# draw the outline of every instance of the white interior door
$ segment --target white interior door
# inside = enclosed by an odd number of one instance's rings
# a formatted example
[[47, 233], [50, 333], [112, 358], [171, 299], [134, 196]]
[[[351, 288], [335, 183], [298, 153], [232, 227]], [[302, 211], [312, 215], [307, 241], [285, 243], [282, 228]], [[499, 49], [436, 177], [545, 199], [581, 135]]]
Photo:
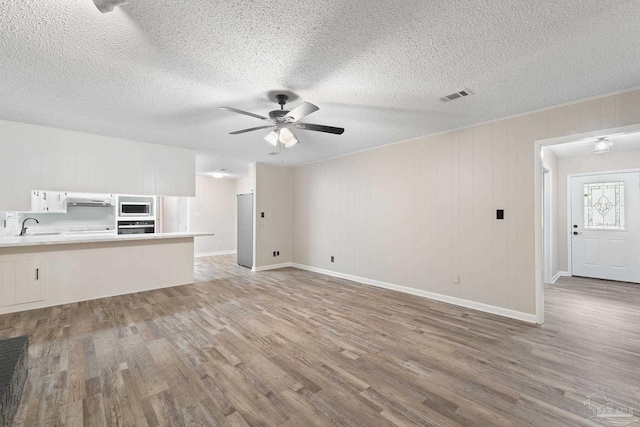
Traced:
[[640, 283], [640, 172], [621, 173], [571, 177], [571, 223], [572, 275], [579, 276]]

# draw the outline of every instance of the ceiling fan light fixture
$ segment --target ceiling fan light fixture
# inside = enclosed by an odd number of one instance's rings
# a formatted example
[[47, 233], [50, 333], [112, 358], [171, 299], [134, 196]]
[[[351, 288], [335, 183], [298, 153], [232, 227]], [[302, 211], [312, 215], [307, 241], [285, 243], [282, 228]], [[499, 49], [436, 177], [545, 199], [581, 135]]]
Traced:
[[594, 147], [594, 154], [600, 154], [605, 153], [610, 151], [611, 147], [613, 144], [613, 142], [604, 138], [600, 138], [595, 142]]
[[282, 128], [280, 131], [279, 141], [287, 148], [291, 147], [297, 144], [299, 141], [293, 131], [287, 128]]
[[113, 11], [115, 7], [126, 4], [130, 1], [128, 0], [93, 0], [94, 3], [98, 10], [103, 13], [107, 13]]
[[265, 138], [265, 140], [269, 142], [271, 144], [277, 147], [278, 142], [279, 138], [279, 132], [277, 131], [271, 131]]
[[264, 116], [230, 107], [220, 107], [221, 109], [259, 119], [269, 123], [266, 125], [239, 130], [229, 133], [232, 135], [237, 135], [268, 128], [276, 128], [265, 137], [265, 140], [278, 149], [281, 147], [291, 147], [299, 143], [299, 140], [291, 128], [301, 129], [308, 131], [320, 132], [338, 135], [344, 134], [344, 128], [298, 122], [319, 109], [319, 107], [305, 101], [290, 111], [283, 109], [289, 96], [282, 94], [278, 94], [276, 98], [281, 107], [280, 110], [274, 110], [269, 112], [269, 117]]

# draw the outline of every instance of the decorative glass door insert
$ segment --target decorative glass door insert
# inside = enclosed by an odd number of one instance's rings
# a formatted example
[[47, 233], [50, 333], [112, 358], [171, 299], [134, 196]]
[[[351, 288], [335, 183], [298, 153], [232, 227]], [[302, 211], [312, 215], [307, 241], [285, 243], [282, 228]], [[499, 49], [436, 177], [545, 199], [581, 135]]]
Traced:
[[600, 182], [598, 183], [590, 183], [584, 184], [584, 228], [594, 230], [625, 230], [624, 195], [624, 182]]

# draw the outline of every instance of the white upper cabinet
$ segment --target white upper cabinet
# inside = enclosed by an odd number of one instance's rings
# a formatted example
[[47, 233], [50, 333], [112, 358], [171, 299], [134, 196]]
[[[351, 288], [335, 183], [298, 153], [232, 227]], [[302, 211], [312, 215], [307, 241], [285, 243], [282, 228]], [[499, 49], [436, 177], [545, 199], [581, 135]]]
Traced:
[[65, 213], [67, 212], [67, 192], [47, 192], [48, 204], [48, 212]]
[[[45, 188], [54, 191], [131, 194], [190, 197], [195, 196], [195, 154], [193, 150], [147, 143], [0, 120], [0, 211], [28, 211], [32, 209], [32, 189]], [[47, 193], [48, 202], [58, 202], [57, 194], [53, 201]]]
[[48, 213], [67, 213], [67, 192], [57, 192], [37, 190], [33, 190], [31, 193], [31, 212]]
[[31, 193], [31, 209], [29, 209], [33, 212], [43, 212], [44, 208], [43, 207], [43, 199], [41, 195], [41, 191], [33, 190]]

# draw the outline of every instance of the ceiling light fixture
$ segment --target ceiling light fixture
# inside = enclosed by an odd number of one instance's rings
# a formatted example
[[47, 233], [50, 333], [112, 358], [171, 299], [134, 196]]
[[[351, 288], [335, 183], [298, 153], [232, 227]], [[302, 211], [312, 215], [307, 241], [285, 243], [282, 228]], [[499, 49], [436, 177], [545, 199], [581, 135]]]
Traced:
[[265, 138], [269, 143], [277, 147], [279, 143], [283, 145], [287, 148], [291, 147], [297, 144], [299, 141], [293, 131], [286, 127], [275, 131], [270, 132]]
[[272, 131], [265, 137], [265, 141], [266, 140], [271, 144], [275, 146], [277, 146], [278, 141], [279, 137], [279, 132], [277, 131]]
[[594, 147], [594, 154], [599, 154], [609, 152], [613, 144], [613, 142], [608, 140], [605, 138], [600, 138], [595, 142]]
[[223, 178], [227, 175], [225, 173], [226, 169], [218, 169], [220, 170], [211, 173], [211, 176], [214, 178]]
[[127, 4], [130, 0], [93, 0], [94, 3], [98, 10], [103, 13], [107, 13], [113, 11], [116, 6]]
[[285, 147], [289, 148], [297, 144], [299, 141], [293, 132], [293, 131], [288, 128], [282, 128], [280, 131], [280, 136], [279, 140]]

